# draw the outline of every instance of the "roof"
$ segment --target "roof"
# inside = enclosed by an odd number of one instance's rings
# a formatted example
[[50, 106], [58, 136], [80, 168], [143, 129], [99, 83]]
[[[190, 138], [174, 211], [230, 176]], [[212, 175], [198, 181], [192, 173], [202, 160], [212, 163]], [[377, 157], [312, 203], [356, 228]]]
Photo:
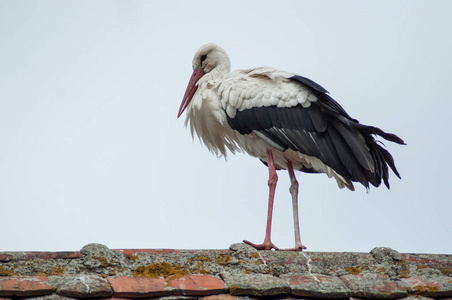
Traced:
[[33, 298], [37, 300], [103, 298], [109, 299], [128, 298], [187, 299], [255, 299], [264, 297], [273, 299], [316, 298], [380, 298], [390, 299], [412, 297], [423, 299], [452, 297], [452, 255], [420, 254], [402, 254], [390, 248], [375, 248], [369, 253], [298, 252], [284, 251], [257, 251], [246, 244], [232, 244], [229, 250], [196, 250], [140, 249], [113, 250], [101, 244], [90, 244], [75, 252], [0, 252], [0, 300]]

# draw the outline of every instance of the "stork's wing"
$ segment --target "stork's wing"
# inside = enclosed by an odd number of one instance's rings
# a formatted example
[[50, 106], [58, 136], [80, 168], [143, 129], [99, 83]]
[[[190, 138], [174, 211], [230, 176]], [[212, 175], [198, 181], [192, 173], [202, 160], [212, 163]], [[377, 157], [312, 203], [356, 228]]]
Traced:
[[[239, 95], [246, 95], [240, 100], [230, 102], [229, 98], [222, 97], [223, 105], [227, 111], [229, 125], [242, 134], [255, 133], [277, 149], [283, 151], [289, 148], [307, 155], [316, 157], [329, 166], [339, 174], [353, 181], [357, 181], [368, 187], [370, 183], [375, 186], [379, 186], [382, 178], [389, 189], [388, 170], [388, 164], [396, 175], [400, 177], [391, 155], [376, 142], [371, 134], [377, 134], [388, 140], [398, 143], [403, 144], [403, 140], [392, 134], [387, 134], [378, 128], [360, 124], [357, 120], [351, 118], [347, 113], [334, 99], [329, 96], [324, 88], [307, 78], [295, 75], [287, 78], [265, 77], [260, 74], [260, 82], [261, 91], [255, 91], [257, 87], [253, 85], [253, 92], [257, 95], [261, 92], [263, 96], [271, 90], [270, 99], [245, 98], [247, 93], [241, 90]], [[231, 90], [241, 88], [246, 90], [246, 80], [237, 80]], [[289, 97], [284, 97], [284, 89], [289, 89]], [[304, 98], [297, 95], [302, 94]]]

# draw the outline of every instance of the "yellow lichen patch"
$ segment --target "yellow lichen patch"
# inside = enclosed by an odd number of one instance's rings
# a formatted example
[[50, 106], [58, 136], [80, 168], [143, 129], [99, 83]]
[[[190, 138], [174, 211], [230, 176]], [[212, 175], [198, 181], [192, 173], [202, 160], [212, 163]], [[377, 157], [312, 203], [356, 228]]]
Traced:
[[194, 267], [192, 268], [194, 273], [203, 274], [203, 275], [207, 274], [207, 272], [204, 267], [203, 263], [198, 261]]
[[0, 276], [14, 276], [18, 274], [16, 273], [12, 270], [8, 270], [4, 268], [1, 265], [0, 268]]
[[439, 267], [439, 271], [444, 275], [447, 276], [451, 276], [452, 274], [452, 266], [448, 265], [449, 264], [445, 264]]
[[48, 275], [60, 275], [64, 274], [65, 268], [66, 267], [60, 266], [56, 267], [52, 267], [51, 270]]
[[128, 259], [134, 261], [139, 259], [139, 256], [135, 255], [131, 254], [133, 255], [130, 255], [129, 254]]
[[196, 257], [192, 258], [189, 260], [194, 262], [195, 261], [209, 262], [213, 260], [212, 259], [206, 256], [198, 256]]
[[350, 267], [346, 268], [345, 270], [354, 275], [356, 275], [362, 272], [363, 271], [353, 266]]
[[188, 264], [190, 267], [190, 273], [205, 274], [207, 274], [207, 271], [205, 269], [204, 263], [213, 261], [212, 260], [212, 259], [206, 256], [198, 256], [189, 259]]
[[234, 285], [230, 287], [229, 290], [229, 291], [231, 295], [235, 295], [237, 291], [239, 288], [239, 286], [238, 285]]
[[410, 273], [409, 269], [406, 269], [402, 271], [400, 275], [401, 278], [408, 278], [410, 277]]
[[218, 255], [216, 259], [217, 264], [220, 265], [226, 265], [231, 261], [231, 257], [230, 256], [226, 254], [227, 255]]
[[409, 278], [410, 276], [410, 270], [408, 265], [404, 264], [402, 264], [401, 267], [402, 271], [400, 275], [401, 278]]
[[146, 266], [140, 266], [135, 269], [132, 276], [139, 277], [156, 278], [160, 277], [164, 277], [170, 279], [168, 280], [177, 279], [182, 276], [190, 274], [186, 269], [182, 269], [180, 265], [171, 265], [165, 262], [160, 263], [156, 263]]
[[439, 288], [436, 286], [415, 286], [414, 288], [415, 292], [413, 292], [417, 295], [423, 295], [426, 293], [434, 294], [437, 293]]
[[97, 259], [95, 260], [99, 261], [100, 265], [103, 267], [108, 267], [109, 265], [109, 264], [106, 258], [105, 257], [97, 256], [93, 256], [93, 259]]

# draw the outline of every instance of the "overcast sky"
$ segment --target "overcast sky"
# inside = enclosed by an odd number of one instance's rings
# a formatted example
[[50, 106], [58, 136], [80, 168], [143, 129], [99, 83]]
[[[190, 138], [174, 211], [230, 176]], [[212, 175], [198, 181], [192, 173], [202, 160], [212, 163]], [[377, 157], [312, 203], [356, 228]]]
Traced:
[[[406, 147], [385, 142], [402, 176], [402, 181], [390, 174], [391, 189], [372, 187], [369, 193], [358, 183], [355, 192], [338, 189], [336, 182], [325, 175], [296, 173], [300, 184], [300, 209], [302, 242], [311, 251], [350, 251], [367, 252], [378, 246], [386, 246], [402, 252], [433, 253], [452, 253], [451, 151], [452, 147], [451, 118], [452, 38], [451, 1], [62, 1], [2, 1], [0, 9], [0, 251], [41, 251], [78, 250], [88, 243], [102, 243], [111, 248], [154, 248], [223, 249], [244, 239], [259, 243], [263, 241], [268, 197], [268, 170], [258, 159], [242, 154], [230, 155], [226, 161], [211, 154], [183, 127], [185, 116], [175, 118], [190, 76], [192, 57], [199, 47], [208, 42], [218, 43], [229, 53], [233, 69], [272, 66], [311, 78], [326, 88], [351, 116], [364, 123], [395, 133], [406, 141]], [[294, 247], [294, 238], [288, 173], [281, 170], [276, 194], [273, 225], [273, 242], [281, 248]]]

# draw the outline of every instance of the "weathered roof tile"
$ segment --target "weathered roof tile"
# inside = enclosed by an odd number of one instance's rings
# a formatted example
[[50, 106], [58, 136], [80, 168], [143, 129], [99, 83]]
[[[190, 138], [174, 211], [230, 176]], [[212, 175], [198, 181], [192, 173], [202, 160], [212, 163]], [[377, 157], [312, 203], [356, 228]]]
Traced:
[[220, 274], [229, 288], [230, 294], [234, 295], [238, 295], [267, 296], [271, 296], [289, 294], [290, 292], [290, 286], [287, 281], [271, 275], [264, 274], [226, 273]]
[[172, 294], [193, 295], [197, 295], [197, 296], [217, 294], [222, 293], [227, 291], [227, 287], [223, 281], [217, 277], [205, 275], [191, 275], [187, 276], [183, 276], [177, 279], [169, 280], [167, 284], [172, 287], [176, 289]]
[[19, 297], [36, 296], [51, 294], [52, 292], [52, 286], [48, 282], [47, 278], [43, 277], [5, 277], [0, 279], [0, 296], [15, 296]]
[[388, 299], [393, 299], [407, 296], [408, 292], [400, 286], [400, 281], [392, 280], [384, 276], [376, 274], [358, 274], [356, 275], [345, 275], [340, 277], [351, 291], [352, 296], [359, 297], [367, 298]]
[[134, 298], [142, 298], [162, 296], [167, 296], [171, 295], [174, 288], [168, 287], [164, 278], [146, 278], [136, 277], [120, 276], [122, 277], [110, 278], [108, 280], [110, 283], [114, 293], [115, 297]]
[[401, 278], [403, 288], [407, 290], [411, 294], [420, 296], [418, 295], [433, 297], [443, 297], [452, 296], [452, 278], [443, 276], [436, 276], [433, 278]]
[[41, 296], [39, 297], [27, 298], [27, 300], [74, 300], [74, 298], [71, 298], [63, 296], [56, 294], [53, 294], [49, 295]]
[[112, 291], [110, 285], [106, 279], [96, 275], [85, 275], [73, 275], [53, 276], [49, 276], [49, 282], [52, 286], [56, 288], [56, 293], [59, 295], [74, 298], [103, 298], [112, 296]]
[[351, 295], [351, 291], [344, 283], [340, 278], [333, 276], [328, 276], [317, 274], [304, 275], [296, 274], [290, 275], [282, 275], [281, 278], [286, 280], [289, 282], [291, 290], [291, 294], [298, 296], [324, 298], [346, 298]]

